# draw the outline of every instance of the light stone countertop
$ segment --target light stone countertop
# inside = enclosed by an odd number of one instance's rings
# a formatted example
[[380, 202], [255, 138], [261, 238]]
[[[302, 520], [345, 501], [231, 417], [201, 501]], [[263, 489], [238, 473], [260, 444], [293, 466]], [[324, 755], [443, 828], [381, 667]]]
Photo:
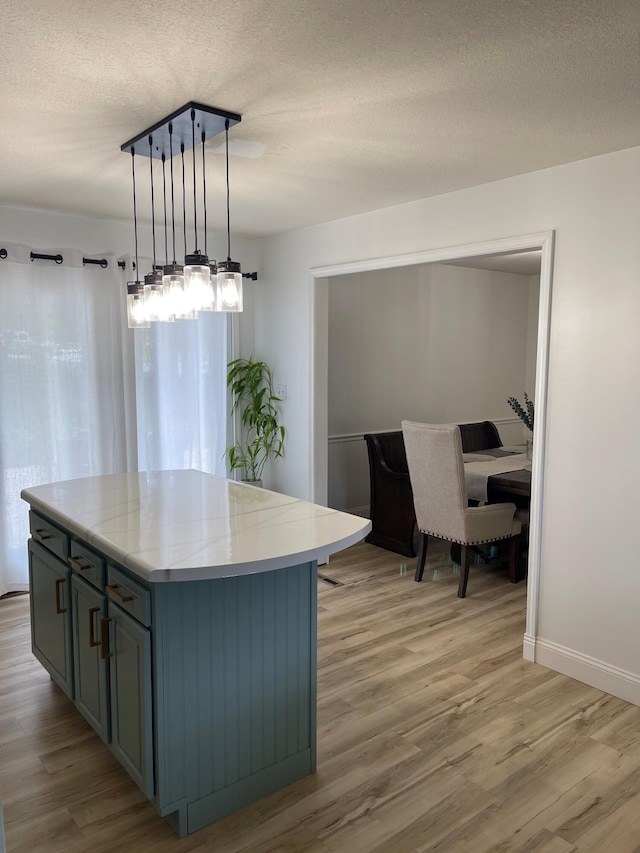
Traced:
[[252, 574], [323, 559], [363, 539], [371, 528], [370, 520], [196, 470], [177, 470], [106, 475], [59, 482], [23, 489], [20, 495], [31, 507], [148, 582], [187, 581]]

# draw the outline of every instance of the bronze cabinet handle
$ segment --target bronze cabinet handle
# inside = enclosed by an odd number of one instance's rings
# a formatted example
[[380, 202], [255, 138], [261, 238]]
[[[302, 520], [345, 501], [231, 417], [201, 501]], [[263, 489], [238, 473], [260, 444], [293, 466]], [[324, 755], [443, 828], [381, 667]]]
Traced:
[[112, 652], [108, 651], [109, 637], [109, 631], [108, 627], [111, 620], [109, 617], [100, 619], [100, 625], [101, 637], [100, 641], [101, 649], [101, 659], [105, 660], [112, 657]]
[[70, 556], [68, 559], [68, 563], [73, 567], [80, 571], [86, 570], [92, 568], [92, 564], [88, 562], [85, 564], [80, 563], [77, 557]]
[[59, 578], [61, 579], [56, 579], [55, 584], [56, 613], [57, 614], [63, 614], [67, 612], [67, 608], [62, 606], [60, 602], [60, 591], [61, 587], [65, 582], [65, 578]]
[[94, 637], [94, 614], [101, 612], [101, 607], [94, 607], [89, 609], [88, 613], [89, 617], [89, 647], [95, 647], [100, 645], [100, 639]]
[[32, 532], [32, 535], [38, 540], [42, 541], [53, 538], [51, 533], [49, 533], [46, 529], [37, 529]]
[[111, 596], [121, 603], [125, 603], [133, 600], [133, 595], [125, 595], [118, 590], [118, 585], [107, 585], [106, 590]]

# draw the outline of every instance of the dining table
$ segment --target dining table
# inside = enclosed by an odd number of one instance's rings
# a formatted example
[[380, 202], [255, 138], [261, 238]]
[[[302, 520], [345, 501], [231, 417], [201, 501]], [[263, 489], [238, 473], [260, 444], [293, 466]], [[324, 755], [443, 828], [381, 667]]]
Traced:
[[465, 477], [469, 499], [492, 503], [511, 500], [519, 506], [528, 506], [531, 494], [531, 459], [527, 457], [524, 446], [515, 445], [484, 449], [479, 452], [462, 454], [465, 465]]
[[516, 445], [484, 449], [476, 453], [463, 453], [468, 498], [472, 501], [494, 503], [510, 502], [516, 504], [516, 515], [522, 523], [520, 558], [515, 580], [521, 580], [526, 576], [527, 566], [529, 515], [531, 488], [532, 463], [525, 451], [525, 446]]

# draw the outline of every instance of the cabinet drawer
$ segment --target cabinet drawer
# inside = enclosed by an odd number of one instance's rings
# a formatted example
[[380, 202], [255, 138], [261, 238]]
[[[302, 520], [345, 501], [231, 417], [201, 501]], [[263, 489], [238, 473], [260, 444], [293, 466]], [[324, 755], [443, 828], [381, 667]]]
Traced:
[[112, 565], [107, 565], [107, 585], [105, 589], [108, 597], [145, 626], [150, 626], [151, 622], [150, 613], [150, 594], [149, 590]]
[[87, 546], [77, 541], [71, 540], [69, 548], [69, 553], [68, 562], [73, 570], [94, 586], [100, 589], [104, 588], [105, 561]]
[[29, 524], [32, 537], [50, 551], [62, 559], [66, 560], [69, 553], [69, 536], [59, 528], [33, 511], [29, 511]]

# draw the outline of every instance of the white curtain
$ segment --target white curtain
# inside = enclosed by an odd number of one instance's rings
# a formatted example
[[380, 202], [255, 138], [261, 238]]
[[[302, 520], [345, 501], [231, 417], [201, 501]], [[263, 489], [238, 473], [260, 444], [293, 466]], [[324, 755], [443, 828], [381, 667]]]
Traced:
[[[230, 346], [233, 323], [226, 314], [202, 313], [198, 320], [153, 325], [151, 329], [131, 331], [126, 326], [126, 279], [131, 277], [131, 258], [126, 258], [126, 272], [119, 271], [116, 257], [106, 255], [107, 269], [82, 264], [82, 254], [62, 249], [63, 264], [43, 260], [30, 262], [28, 247], [3, 244], [9, 255], [0, 265], [0, 594], [28, 589], [27, 551], [28, 525], [27, 505], [19, 498], [22, 488], [43, 483], [130, 470], [150, 470], [192, 468], [225, 475], [224, 451], [228, 441], [226, 363], [232, 356]], [[38, 250], [42, 253], [57, 254], [58, 250]]]
[[[22, 488], [48, 482], [122, 471], [127, 469], [124, 375], [123, 302], [122, 278], [115, 257], [106, 255], [109, 267], [83, 266], [80, 253], [62, 250], [63, 264], [42, 260], [29, 261], [29, 248], [3, 245], [9, 256], [0, 262], [0, 569], [0, 593], [28, 589], [27, 555], [28, 521], [27, 506], [19, 496]], [[37, 250], [55, 255], [59, 250]]]
[[138, 431], [138, 462], [140, 470], [155, 470], [193, 468], [222, 475], [226, 474], [224, 451], [227, 444], [227, 409], [226, 364], [229, 359], [228, 314], [202, 312], [197, 320], [184, 320], [173, 323], [155, 323], [148, 329], [135, 331], [136, 395]]

